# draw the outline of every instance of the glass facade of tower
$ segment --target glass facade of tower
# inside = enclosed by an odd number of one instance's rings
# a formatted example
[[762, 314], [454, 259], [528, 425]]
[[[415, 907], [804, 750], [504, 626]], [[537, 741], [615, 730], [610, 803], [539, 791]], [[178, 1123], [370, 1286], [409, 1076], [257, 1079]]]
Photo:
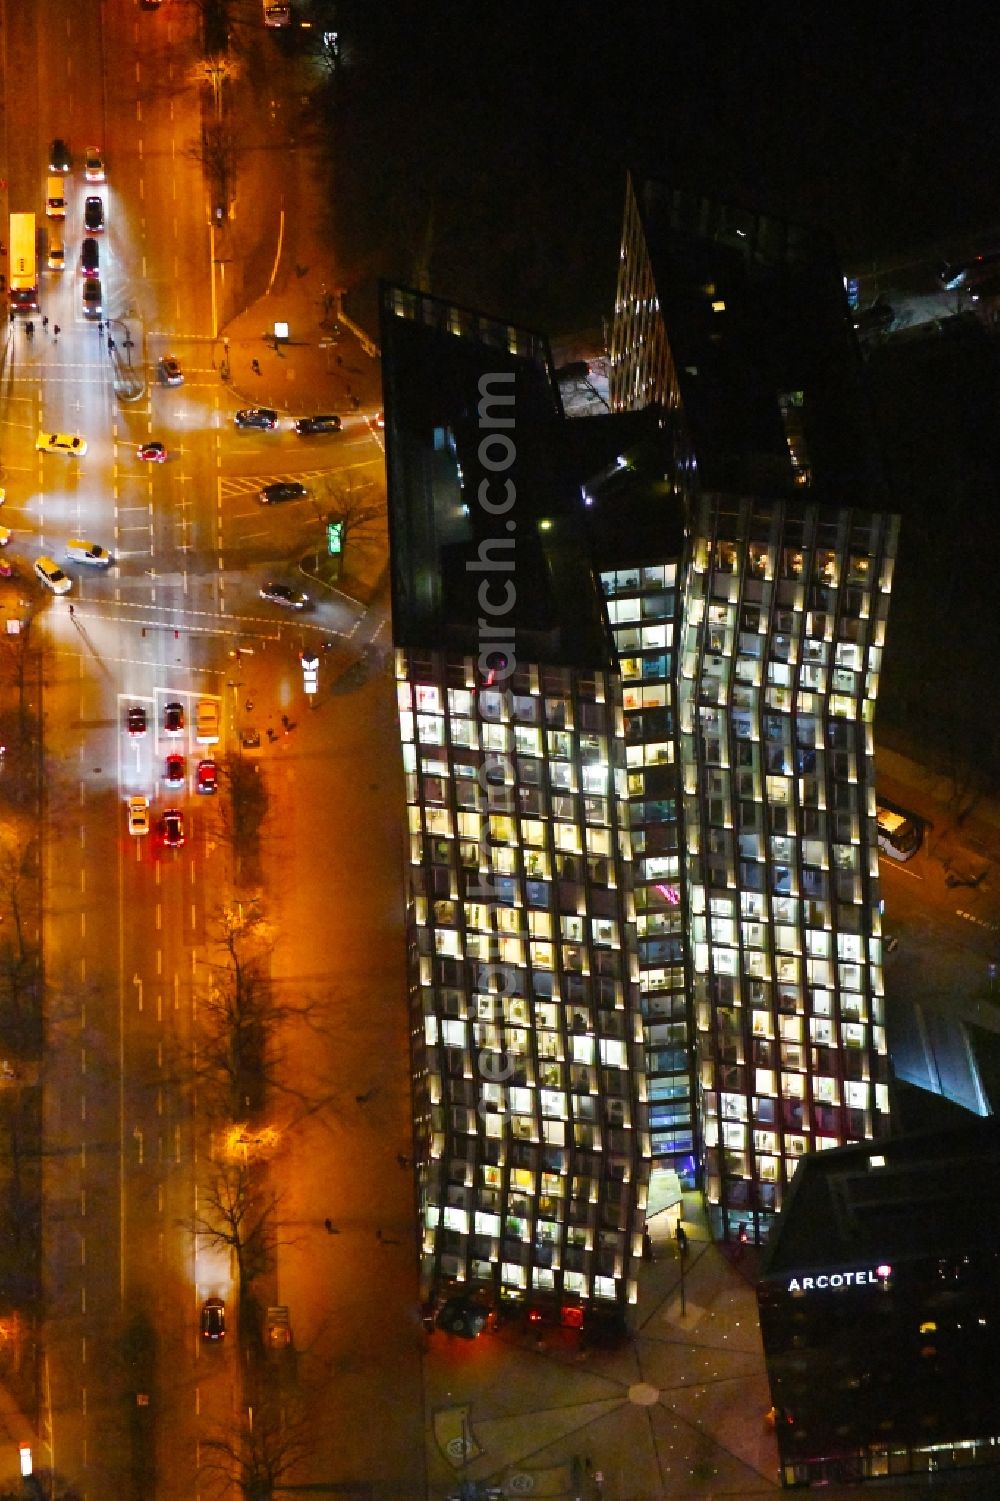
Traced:
[[[702, 1183], [720, 1233], [765, 1235], [801, 1154], [883, 1134], [888, 1112], [877, 851], [874, 824], [873, 720], [899, 519], [876, 508], [853, 369], [836, 279], [811, 233], [748, 211], [628, 181], [612, 346], [611, 397], [617, 411], [658, 403], [671, 460], [669, 479], [685, 510], [688, 536], [676, 577], [683, 620], [675, 622], [665, 699], [678, 716], [669, 752], [643, 716], [630, 719], [630, 788], [634, 826], [650, 805], [637, 769], [652, 755], [671, 764], [682, 790], [669, 807], [671, 837], [681, 842], [680, 873], [664, 884], [643, 879], [655, 866], [635, 833], [636, 889], [654, 1156], [679, 1160], [661, 1112], [670, 1098], [679, 1128], [680, 1055], [655, 1045], [663, 1021], [649, 1012], [650, 993], [663, 983], [654, 945], [642, 942], [650, 898], [675, 895], [671, 1011], [676, 1047], [691, 1044], [697, 1076], [694, 1109]], [[643, 639], [632, 599], [622, 625], [619, 574], [602, 574], [624, 678]], [[809, 435], [825, 461], [817, 476]]]
[[604, 1306], [635, 1300], [630, 1257], [640, 1255], [648, 1141], [628, 834], [621, 820], [625, 788], [625, 730], [617, 677], [550, 667], [520, 667], [504, 690], [479, 683], [473, 659], [398, 652], [398, 698], [409, 816], [409, 915], [412, 1023], [425, 1287], [488, 1288], [496, 1298]]
[[706, 497], [698, 504], [693, 552], [687, 579], [679, 687], [692, 953], [706, 1194], [726, 1228], [767, 1228], [801, 1154], [883, 1135], [888, 1108], [872, 726], [897, 534], [897, 518], [811, 506]]
[[628, 808], [632, 839], [639, 972], [645, 1035], [651, 1140], [654, 1159], [669, 1162], [685, 1181], [692, 1182], [695, 1152], [693, 1050], [683, 893], [686, 876], [682, 855], [682, 803], [674, 699], [676, 649], [679, 641], [682, 597], [679, 562], [673, 561], [603, 571], [600, 575], [621, 675], [625, 720]]

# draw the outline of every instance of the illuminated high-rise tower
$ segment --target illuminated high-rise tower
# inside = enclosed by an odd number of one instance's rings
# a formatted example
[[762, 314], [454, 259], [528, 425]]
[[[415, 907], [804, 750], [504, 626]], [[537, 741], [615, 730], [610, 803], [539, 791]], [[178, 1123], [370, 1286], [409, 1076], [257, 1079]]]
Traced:
[[653, 1169], [704, 1187], [719, 1234], [765, 1236], [800, 1154], [882, 1134], [888, 1113], [871, 729], [897, 535], [875, 455], [841, 284], [822, 240], [789, 226], [647, 185], [637, 194], [629, 184], [612, 354], [611, 415], [570, 421], [564, 417], [543, 338], [410, 290], [385, 288], [382, 313], [394, 638], [409, 822], [407, 881], [412, 1056], [425, 1289], [558, 1304], [572, 1317], [632, 1300]]
[[[765, 1232], [801, 1154], [883, 1134], [888, 1107], [872, 726], [899, 524], [889, 511], [840, 279], [824, 240], [802, 229], [655, 185], [628, 183], [612, 356], [612, 403], [619, 411], [655, 403], [662, 409], [672, 490], [683, 502], [688, 532], [682, 580], [682, 615], [671, 664], [682, 797], [684, 924], [696, 1058], [703, 1186], [722, 1234]], [[659, 869], [648, 871], [636, 852], [637, 908], [643, 913], [642, 888], [657, 890]]]

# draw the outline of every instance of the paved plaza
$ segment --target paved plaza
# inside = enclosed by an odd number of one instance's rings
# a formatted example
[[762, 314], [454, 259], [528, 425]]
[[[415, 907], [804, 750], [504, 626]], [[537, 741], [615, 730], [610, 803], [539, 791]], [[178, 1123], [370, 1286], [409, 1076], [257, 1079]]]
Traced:
[[429, 1494], [437, 1501], [458, 1490], [463, 1479], [487, 1482], [509, 1494], [614, 1501], [657, 1501], [663, 1497], [755, 1497], [779, 1490], [777, 1448], [765, 1418], [770, 1405], [752, 1283], [756, 1253], [748, 1248], [741, 1262], [711, 1243], [697, 1194], [686, 1197], [684, 1223], [689, 1239], [682, 1298], [680, 1263], [673, 1238], [654, 1240], [654, 1259], [642, 1265], [634, 1337], [618, 1350], [582, 1350], [575, 1332], [545, 1328], [540, 1338], [518, 1325], [470, 1342], [439, 1332], [432, 1337], [425, 1365]]

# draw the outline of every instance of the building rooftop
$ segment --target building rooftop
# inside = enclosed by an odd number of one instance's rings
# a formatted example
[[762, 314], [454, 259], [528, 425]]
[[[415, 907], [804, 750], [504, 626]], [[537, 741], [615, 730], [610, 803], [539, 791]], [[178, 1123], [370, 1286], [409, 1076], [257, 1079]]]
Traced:
[[382, 298], [382, 347], [391, 548], [394, 639], [400, 647], [483, 652], [485, 641], [482, 584], [492, 605], [504, 605], [491, 619], [513, 641], [518, 658], [588, 668], [610, 666], [613, 652], [595, 572], [600, 568], [677, 554], [682, 542], [681, 508], [665, 483], [666, 454], [656, 411], [567, 420], [562, 410], [547, 343], [542, 337], [420, 293], [386, 286]]
[[834, 1265], [899, 1261], [966, 1252], [979, 1246], [993, 1250], [1000, 1241], [1000, 1121], [981, 1120], [955, 1130], [921, 1134], [839, 1148], [810, 1155], [799, 1162], [787, 1198], [767, 1248], [762, 1269], [763, 1278], [779, 1278], [801, 1270]]
[[815, 231], [647, 180], [637, 186], [637, 196], [662, 317], [678, 377], [682, 403], [702, 488], [779, 496], [795, 493], [809, 476], [809, 499], [876, 510], [887, 507], [882, 471], [843, 285], [830, 243]]

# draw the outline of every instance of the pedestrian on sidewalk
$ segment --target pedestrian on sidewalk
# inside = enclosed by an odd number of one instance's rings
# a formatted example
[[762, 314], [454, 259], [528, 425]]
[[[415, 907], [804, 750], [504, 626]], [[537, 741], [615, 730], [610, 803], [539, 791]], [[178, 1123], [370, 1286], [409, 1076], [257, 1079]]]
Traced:
[[328, 1217], [324, 1219], [324, 1228], [328, 1234], [338, 1234], [339, 1232], [334, 1226], [330, 1218]]
[[375, 1233], [375, 1237], [377, 1242], [382, 1243], [383, 1237], [381, 1228], [376, 1228]]
[[261, 368], [258, 360], [254, 358], [251, 363], [251, 368], [253, 373], [259, 376], [261, 375]]
[[56, 324], [53, 327], [53, 336], [57, 339], [61, 331], [60, 325]]
[[397, 1163], [400, 1168], [403, 1169], [409, 1168], [411, 1164], [409, 1157], [402, 1153], [397, 1153], [396, 1158]]
[[43, 315], [42, 320], [42, 325], [43, 331], [47, 330], [49, 322], [48, 317]]

